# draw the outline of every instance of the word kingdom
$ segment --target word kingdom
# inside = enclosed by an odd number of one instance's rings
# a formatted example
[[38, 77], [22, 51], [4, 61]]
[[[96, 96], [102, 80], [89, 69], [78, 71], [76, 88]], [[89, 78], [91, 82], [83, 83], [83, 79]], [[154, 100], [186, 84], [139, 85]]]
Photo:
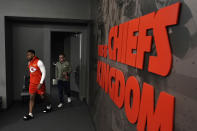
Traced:
[[[140, 69], [143, 69], [144, 58], [144, 54], [150, 52], [152, 43], [152, 37], [154, 36], [155, 43], [157, 54], [157, 56], [150, 56], [148, 66], [148, 71], [162, 76], [167, 76], [171, 70], [172, 56], [168, 35], [166, 27], [168, 26], [177, 24], [178, 20], [178, 16], [180, 7], [180, 3], [179, 2], [161, 9], [158, 12], [154, 12], [111, 28], [109, 35], [108, 46], [104, 45], [98, 45], [98, 55], [105, 58], [107, 57], [107, 50], [109, 53], [109, 59]], [[110, 65], [98, 60], [97, 69], [97, 81], [100, 87], [107, 93], [118, 108], [122, 108], [124, 106], [125, 111], [128, 121], [133, 124], [137, 123], [137, 131], [143, 131], [147, 128], [147, 131], [173, 131], [174, 115], [174, 109], [175, 97], [165, 92], [160, 92], [156, 107], [154, 109], [154, 87], [151, 85], [145, 82], [142, 85], [142, 93], [140, 93], [140, 86], [138, 80], [134, 76], [130, 76], [126, 81], [123, 72], [113, 67], [110, 67]], [[148, 29], [153, 29], [153, 36], [146, 36]], [[135, 32], [138, 32], [138, 36], [135, 35]], [[131, 103], [131, 96], [132, 98], [132, 106]], [[136, 50], [136, 53], [133, 51]]]

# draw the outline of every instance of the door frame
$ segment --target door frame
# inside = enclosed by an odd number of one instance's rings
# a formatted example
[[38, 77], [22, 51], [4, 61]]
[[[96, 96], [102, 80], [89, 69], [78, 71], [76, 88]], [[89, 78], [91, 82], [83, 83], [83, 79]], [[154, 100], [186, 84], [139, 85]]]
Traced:
[[[90, 28], [93, 20], [68, 19], [61, 18], [63, 19], [55, 18], [50, 18], [30, 17], [26, 17], [10, 16], [6, 16], [4, 17], [5, 21], [5, 31], [7, 31], [7, 25], [12, 25], [12, 23], [26, 23], [43, 24], [43, 26], [47, 25], [46, 26], [44, 33], [45, 34], [44, 39], [44, 43], [43, 43], [46, 48], [44, 52], [44, 56], [49, 63], [46, 67], [50, 73], [48, 73], [49, 77], [50, 78], [45, 78], [50, 81], [46, 83], [50, 83], [48, 87], [47, 92], [50, 93], [51, 88], [50, 84], [51, 84], [50, 69], [51, 63], [50, 59], [51, 57], [50, 55], [51, 51], [50, 32], [53, 31], [72, 32], [81, 32], [83, 35], [82, 39], [82, 43], [84, 43], [82, 47], [83, 51], [82, 55], [83, 59], [81, 61], [81, 71], [83, 68], [83, 70], [80, 74], [80, 78], [84, 78], [80, 80], [83, 87], [86, 87], [86, 90], [80, 98], [82, 101], [85, 97], [86, 98], [86, 102], [89, 103], [89, 70], [90, 64], [89, 55], [90, 49], [89, 51], [90, 43], [89, 45], [90, 35]], [[11, 98], [12, 94], [12, 91], [8, 91], [12, 88], [10, 85], [6, 85], [6, 89], [5, 104], [5, 108], [9, 107], [12, 103], [13, 99]], [[12, 78], [12, 74], [6, 72], [6, 83], [10, 82], [8, 78]], [[7, 58], [7, 53], [9, 49], [5, 51], [5, 55]], [[6, 62], [6, 66], [8, 64], [7, 60]], [[7, 33], [5, 33], [5, 36], [7, 36]], [[5, 39], [7, 42], [7, 37]]]
[[[80, 35], [80, 47], [81, 53], [80, 66], [80, 70], [79, 75], [80, 73], [79, 82], [79, 97], [81, 101], [85, 100], [87, 104], [88, 102], [89, 104], [89, 63], [90, 65], [89, 58], [89, 46], [90, 48], [89, 41], [89, 32], [88, 27], [72, 26], [51, 26], [51, 27], [46, 29], [46, 34], [45, 39], [46, 37], [45, 43], [45, 47], [47, 44], [50, 48], [49, 50], [50, 52], [45, 52], [44, 55], [46, 57], [47, 63], [52, 63], [50, 58], [51, 58], [51, 33], [54, 32], [64, 32], [79, 33]], [[48, 89], [48, 93], [50, 94], [52, 86], [52, 78], [53, 77], [49, 76], [47, 81], [50, 81], [47, 86], [48, 87], [50, 87], [50, 89]], [[51, 66], [53, 65], [49, 64], [49, 66], [46, 70], [50, 71], [49, 75], [51, 75]], [[50, 57], [48, 57], [49, 55]]]

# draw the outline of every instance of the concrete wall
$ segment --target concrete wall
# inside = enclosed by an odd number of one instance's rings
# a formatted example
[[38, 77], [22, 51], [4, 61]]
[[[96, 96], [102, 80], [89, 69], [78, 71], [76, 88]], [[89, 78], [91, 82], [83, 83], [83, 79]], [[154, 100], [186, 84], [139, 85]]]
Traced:
[[58, 18], [77, 19], [90, 19], [90, 0], [45, 0], [13, 0], [1, 0], [0, 3], [0, 14], [3, 16], [16, 16], [31, 17], [35, 17], [54, 18]]
[[76, 19], [89, 20], [90, 18], [90, 0], [38, 0], [13, 0], [15, 1], [9, 0], [1, 0], [0, 3], [0, 61], [1, 59], [0, 66], [0, 94], [3, 98], [3, 108], [7, 108], [6, 95], [6, 59], [5, 32], [5, 16], [26, 17], [47, 18], [68, 19]]
[[195, 131], [197, 128], [197, 94], [196, 96], [197, 88], [197, 40], [197, 14], [196, 12], [197, 0], [180, 0], [182, 3], [180, 15], [179, 24], [170, 28], [171, 32], [169, 35], [173, 56], [172, 72], [166, 77], [160, 77], [144, 70], [142, 71], [136, 69], [129, 66], [118, 63], [109, 59], [105, 60], [97, 56], [97, 45], [108, 43], [108, 34], [111, 27], [157, 10], [162, 7], [169, 5], [179, 0], [146, 0], [95, 0], [92, 4], [92, 17], [94, 20], [93, 29], [92, 31], [94, 42], [91, 46], [91, 64], [90, 85], [91, 89], [90, 94], [91, 103], [90, 106], [94, 121], [97, 131], [136, 131], [136, 124], [129, 123], [125, 114], [124, 108], [120, 109], [113, 103], [108, 94], [107, 94], [100, 88], [96, 82], [96, 68], [97, 60], [100, 59], [105, 62], [110, 64], [111, 66], [121, 70], [124, 74], [126, 79], [131, 75], [136, 77], [139, 81], [141, 86], [142, 82], [144, 82], [151, 84], [155, 87], [155, 98], [157, 99], [160, 92], [163, 91], [175, 96], [175, 112], [174, 131]]

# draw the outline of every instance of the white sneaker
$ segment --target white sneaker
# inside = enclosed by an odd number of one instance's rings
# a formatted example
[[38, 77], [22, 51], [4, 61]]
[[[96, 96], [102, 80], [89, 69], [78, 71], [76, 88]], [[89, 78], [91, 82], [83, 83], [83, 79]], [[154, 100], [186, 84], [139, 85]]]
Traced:
[[63, 104], [61, 103], [59, 103], [57, 107], [59, 108], [63, 107]]
[[68, 103], [71, 103], [72, 99], [71, 101], [71, 97], [68, 97], [67, 100]]

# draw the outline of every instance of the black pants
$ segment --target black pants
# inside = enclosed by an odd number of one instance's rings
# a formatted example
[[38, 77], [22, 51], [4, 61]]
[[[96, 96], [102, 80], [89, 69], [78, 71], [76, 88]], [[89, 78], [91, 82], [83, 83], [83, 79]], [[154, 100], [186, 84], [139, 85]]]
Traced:
[[65, 101], [63, 100], [64, 96], [64, 90], [66, 93], [68, 98], [69, 97], [71, 96], [70, 83], [70, 81], [66, 81], [58, 80], [58, 86], [57, 84], [58, 89], [59, 99], [61, 103]]

